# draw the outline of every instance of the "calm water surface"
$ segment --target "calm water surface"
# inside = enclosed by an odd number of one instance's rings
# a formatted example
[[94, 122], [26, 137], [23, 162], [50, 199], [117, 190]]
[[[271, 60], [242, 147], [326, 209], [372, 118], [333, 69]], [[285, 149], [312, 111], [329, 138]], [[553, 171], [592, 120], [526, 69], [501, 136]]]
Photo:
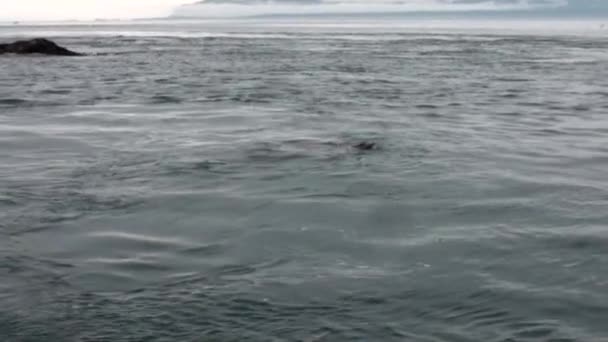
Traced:
[[[574, 34], [527, 32], [380, 27], [258, 26], [151, 23], [135, 25], [0, 27], [0, 41], [43, 34], [70, 48], [95, 55], [79, 58], [0, 56], [0, 335], [3, 341], [503, 341], [608, 341], [608, 36], [578, 31]], [[380, 149], [362, 152], [350, 147], [361, 141], [376, 141]]]

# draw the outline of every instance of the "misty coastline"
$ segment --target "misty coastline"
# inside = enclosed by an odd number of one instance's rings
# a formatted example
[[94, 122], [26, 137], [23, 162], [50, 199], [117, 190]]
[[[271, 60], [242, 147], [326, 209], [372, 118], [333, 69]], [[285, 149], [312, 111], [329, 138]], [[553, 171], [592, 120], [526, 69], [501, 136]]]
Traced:
[[368, 5], [360, 2], [348, 1], [292, 0], [267, 1], [263, 0], [208, 0], [176, 8], [170, 18], [199, 18], [296, 17], [369, 17], [373, 16], [384, 17], [439, 19], [547, 19], [555, 18], [564, 19], [589, 19], [608, 18], [608, 2], [603, 2], [587, 0], [565, 2], [541, 0], [533, 0], [520, 2], [506, 1], [483, 2], [475, 0], [430, 2], [426, 5], [409, 5], [405, 2], [382, 1]]

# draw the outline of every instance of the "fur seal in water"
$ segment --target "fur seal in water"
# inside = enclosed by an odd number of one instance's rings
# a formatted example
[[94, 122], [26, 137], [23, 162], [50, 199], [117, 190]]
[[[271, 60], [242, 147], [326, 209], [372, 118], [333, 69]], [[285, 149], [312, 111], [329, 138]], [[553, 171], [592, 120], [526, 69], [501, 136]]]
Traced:
[[363, 141], [351, 146], [354, 148], [360, 151], [368, 151], [375, 150], [379, 148], [378, 144], [374, 142], [364, 141]]

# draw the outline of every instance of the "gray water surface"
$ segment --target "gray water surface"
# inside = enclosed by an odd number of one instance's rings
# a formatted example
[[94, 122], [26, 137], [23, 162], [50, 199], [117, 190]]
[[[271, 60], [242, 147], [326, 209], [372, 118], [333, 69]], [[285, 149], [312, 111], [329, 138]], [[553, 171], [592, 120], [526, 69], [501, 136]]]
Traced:
[[[51, 33], [59, 44], [94, 55], [78, 58], [0, 56], [0, 336], [3, 341], [218, 341], [608, 341], [608, 38], [602, 36], [428, 32], [365, 30], [281, 30], [178, 34], [161, 26], [144, 35], [118, 27], [107, 34], [108, 27], [86, 27], [87, 35], [65, 27], [36, 28]], [[360, 152], [350, 146], [362, 141], [376, 142], [380, 149]], [[13, 28], [3, 39], [18, 39], [20, 31]]]

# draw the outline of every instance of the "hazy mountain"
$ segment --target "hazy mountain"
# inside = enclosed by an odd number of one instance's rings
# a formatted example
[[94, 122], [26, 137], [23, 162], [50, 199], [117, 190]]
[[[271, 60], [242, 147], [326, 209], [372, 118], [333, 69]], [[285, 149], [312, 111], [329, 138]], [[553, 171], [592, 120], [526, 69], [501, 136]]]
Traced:
[[174, 16], [183, 17], [209, 17], [277, 15], [309, 15], [318, 16], [339, 14], [344, 15], [363, 15], [376, 14], [417, 16], [415, 15], [455, 16], [486, 16], [493, 17], [498, 16], [537, 17], [608, 17], [608, 0], [434, 0], [423, 1], [419, 0], [382, 0], [378, 1], [370, 0], [203, 0], [194, 4], [180, 7], [175, 11]]

